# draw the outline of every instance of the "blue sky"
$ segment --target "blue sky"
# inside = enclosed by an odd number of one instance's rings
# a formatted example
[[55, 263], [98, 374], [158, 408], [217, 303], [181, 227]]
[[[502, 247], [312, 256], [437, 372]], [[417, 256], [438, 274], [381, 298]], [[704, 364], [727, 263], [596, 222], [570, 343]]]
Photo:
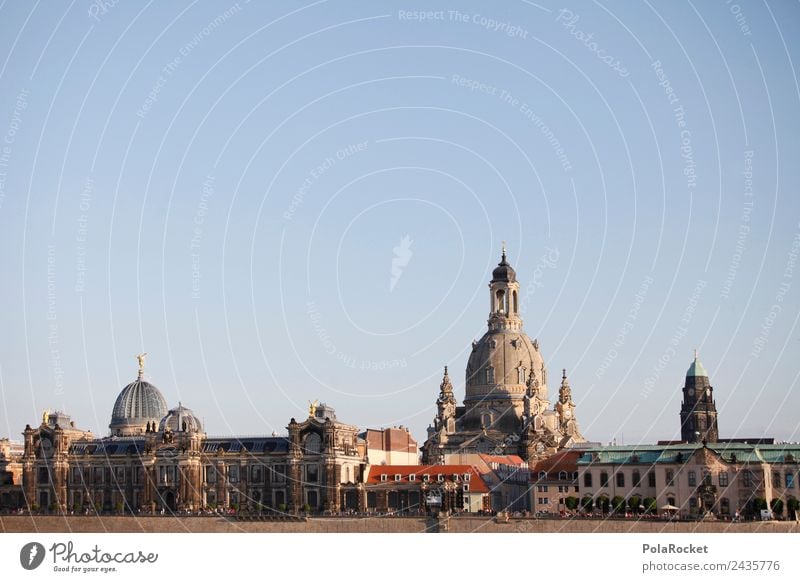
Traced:
[[204, 419], [209, 434], [278, 433], [315, 398], [335, 407], [340, 419], [363, 427], [407, 425], [421, 443], [433, 414], [443, 365], [449, 365], [460, 398], [470, 343], [486, 331], [488, 280], [505, 241], [522, 286], [525, 330], [539, 342], [552, 379], [567, 367], [584, 435], [600, 442], [647, 442], [679, 436], [680, 387], [696, 347], [715, 387], [722, 436], [763, 436], [798, 441], [800, 189], [800, 90], [797, 77], [800, 6], [796, 3], [725, 2], [532, 3], [254, 2], [74, 3], [2, 3], [0, 9], [0, 221], [3, 317], [0, 338], [0, 435], [15, 437], [46, 408], [64, 409], [81, 426], [106, 435], [113, 402], [121, 388], [136, 377], [136, 353], [148, 351], [147, 376], [173, 405], [181, 401]]

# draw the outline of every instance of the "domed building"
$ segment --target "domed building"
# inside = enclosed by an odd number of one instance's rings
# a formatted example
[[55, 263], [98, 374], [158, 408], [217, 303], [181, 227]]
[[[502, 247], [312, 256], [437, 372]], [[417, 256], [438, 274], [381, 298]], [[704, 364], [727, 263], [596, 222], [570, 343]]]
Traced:
[[167, 431], [176, 432], [202, 432], [202, 425], [200, 421], [190, 409], [185, 407], [179, 402], [178, 406], [170, 410], [161, 420], [158, 426], [158, 432], [163, 432]]
[[147, 430], [149, 422], [154, 426], [166, 416], [168, 411], [167, 401], [157, 387], [143, 379], [143, 358], [139, 370], [138, 378], [123, 388], [115, 402], [109, 427], [113, 436], [132, 436], [144, 434]]
[[557, 401], [553, 408], [548, 398], [548, 374], [537, 341], [532, 339], [524, 332], [519, 310], [520, 284], [503, 248], [501, 261], [493, 271], [489, 285], [490, 307], [487, 332], [478, 340], [473, 342], [466, 370], [466, 386], [463, 406], [457, 406], [447, 368], [440, 386], [437, 415], [428, 430], [428, 439], [423, 448], [423, 462], [428, 463], [447, 462], [447, 456], [456, 454], [487, 453], [498, 455], [517, 455], [529, 461], [545, 457], [584, 440], [578, 429], [570, 387], [564, 371]]

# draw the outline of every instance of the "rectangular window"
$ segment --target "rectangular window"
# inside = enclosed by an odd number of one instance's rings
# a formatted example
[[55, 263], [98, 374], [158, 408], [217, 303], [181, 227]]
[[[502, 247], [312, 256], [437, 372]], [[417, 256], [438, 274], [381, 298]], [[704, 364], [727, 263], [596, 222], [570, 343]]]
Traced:
[[251, 482], [256, 483], [261, 483], [263, 479], [262, 478], [262, 465], [256, 464], [251, 466]]
[[133, 468], [134, 482], [136, 484], [142, 484], [143, 480], [143, 475], [144, 471], [142, 466], [137, 466]]
[[616, 485], [619, 487], [624, 487], [625, 485], [625, 477], [624, 473], [620, 472], [617, 472], [616, 477]]
[[753, 483], [753, 475], [751, 471], [747, 470], [746, 469], [743, 473], [742, 477], [743, 485], [746, 487], [752, 487]]
[[794, 486], [794, 474], [790, 472], [786, 472], [785, 475], [785, 487], [788, 488], [793, 488]]
[[656, 488], [656, 476], [655, 471], [649, 471], [647, 477], [648, 475], [648, 486], [652, 488]]
[[318, 481], [318, 465], [308, 465], [306, 473], [307, 473], [307, 482], [314, 483]]
[[412, 473], [408, 476], [409, 481], [412, 482], [416, 480], [416, 475]]
[[674, 471], [671, 469], [667, 469], [665, 472], [665, 478], [667, 486], [674, 486]]
[[280, 464], [275, 465], [272, 471], [272, 480], [277, 483], [281, 483], [285, 482], [286, 478], [286, 465]]
[[640, 471], [638, 470], [633, 470], [632, 473], [632, 477], [633, 487], [639, 487], [641, 483], [641, 478]]
[[115, 477], [118, 484], [123, 484], [125, 480], [125, 467], [119, 466], [120, 467], [115, 467]]
[[608, 473], [604, 471], [603, 470], [600, 474], [600, 486], [605, 488], [608, 484]]
[[207, 465], [205, 469], [206, 481], [209, 484], [215, 484], [217, 480], [217, 474], [216, 467], [212, 465]]
[[720, 471], [718, 476], [719, 484], [720, 487], [727, 487], [729, 483], [729, 478], [728, 473], [724, 471]]
[[235, 483], [239, 482], [239, 465], [230, 465], [228, 468], [228, 479], [230, 483]]
[[73, 467], [72, 472], [72, 482], [77, 484], [81, 482], [80, 468], [78, 467]]
[[689, 471], [688, 474], [688, 485], [692, 487], [696, 486], [697, 485], [696, 472], [694, 471]]
[[548, 486], [544, 486], [541, 485], [537, 486], [537, 491], [540, 492], [547, 492], [548, 490]]
[[97, 484], [102, 484], [103, 482], [103, 471], [102, 467], [95, 467], [94, 470], [94, 483]]

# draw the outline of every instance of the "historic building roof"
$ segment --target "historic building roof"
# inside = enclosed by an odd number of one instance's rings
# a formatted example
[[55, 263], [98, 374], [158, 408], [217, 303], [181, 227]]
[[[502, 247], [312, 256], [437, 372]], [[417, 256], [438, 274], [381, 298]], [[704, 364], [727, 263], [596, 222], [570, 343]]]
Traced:
[[480, 493], [488, 493], [490, 490], [478, 471], [472, 465], [378, 465], [371, 467], [366, 481], [366, 485], [390, 485], [427, 484], [434, 487], [437, 483], [456, 481], [469, 484], [471, 492]]
[[112, 435], [134, 434], [144, 432], [143, 428], [147, 422], [158, 422], [167, 414], [168, 410], [165, 398], [156, 386], [140, 378], [124, 387], [116, 399], [113, 409], [110, 427]]
[[699, 361], [696, 350], [694, 359], [687, 371], [686, 376], [689, 377], [708, 377], [708, 374], [701, 362]]
[[159, 432], [168, 429], [174, 432], [183, 431], [202, 432], [202, 425], [200, 421], [191, 410], [183, 406], [180, 402], [178, 406], [172, 409], [161, 419], [158, 428]]

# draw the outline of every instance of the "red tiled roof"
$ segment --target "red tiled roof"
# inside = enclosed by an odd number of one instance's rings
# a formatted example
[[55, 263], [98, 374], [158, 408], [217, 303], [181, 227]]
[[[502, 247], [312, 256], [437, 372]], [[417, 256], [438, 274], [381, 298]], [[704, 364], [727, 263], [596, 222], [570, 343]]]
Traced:
[[562, 451], [551, 456], [536, 463], [532, 469], [531, 475], [535, 478], [540, 472], [546, 472], [552, 479], [552, 475], [562, 471], [567, 471], [570, 475], [577, 471], [577, 461], [584, 451], [578, 451], [568, 450]]
[[[400, 483], [406, 484], [411, 483], [421, 484], [425, 482], [424, 475], [429, 475], [429, 484], [437, 483], [439, 474], [443, 475], [445, 480], [452, 481], [453, 475], [458, 475], [460, 483], [468, 483], [470, 487], [470, 492], [483, 493], [488, 493], [489, 489], [476, 469], [469, 465], [376, 465], [370, 467], [366, 483], [368, 485], [385, 485], [396, 482], [396, 475], [400, 475]], [[464, 474], [469, 474], [471, 479], [467, 482], [463, 479]], [[415, 474], [415, 481], [410, 482], [408, 477]], [[386, 474], [386, 480], [382, 481], [380, 476]]]
[[480, 454], [480, 456], [486, 463], [495, 463], [503, 465], [518, 466], [522, 466], [526, 465], [525, 461], [518, 455], [494, 455]]

